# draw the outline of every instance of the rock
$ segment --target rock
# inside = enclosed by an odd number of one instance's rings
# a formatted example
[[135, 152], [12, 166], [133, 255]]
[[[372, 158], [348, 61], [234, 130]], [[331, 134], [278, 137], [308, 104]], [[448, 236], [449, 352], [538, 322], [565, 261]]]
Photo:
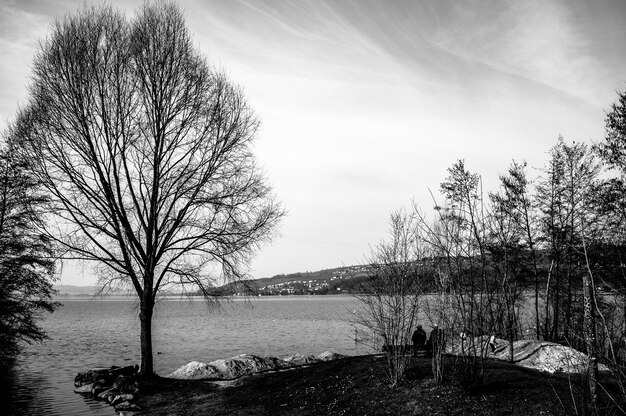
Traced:
[[120, 376], [117, 376], [113, 384], [113, 387], [117, 389], [119, 389], [122, 384], [123, 384], [126, 377], [127, 376], [122, 375], [118, 375]]
[[126, 401], [114, 405], [115, 411], [138, 411], [142, 409], [137, 405]]
[[94, 368], [85, 372], [77, 374], [74, 380], [74, 384], [76, 387], [97, 382], [108, 385], [112, 383], [119, 376], [130, 376], [136, 374], [140, 368], [136, 365], [129, 365], [131, 366], [120, 367], [114, 366], [110, 368]]
[[104, 391], [108, 390], [110, 386], [100, 385], [99, 386], [97, 382], [91, 390], [91, 394], [92, 394], [97, 397], [98, 395]]
[[103, 400], [108, 400], [109, 397], [113, 396], [113, 397], [119, 394], [118, 390], [114, 388], [110, 388], [110, 389], [104, 391], [97, 395], [97, 398]]
[[261, 357], [253, 355], [244, 354], [234, 357], [214, 361], [208, 364], [196, 362], [191, 362], [175, 371], [166, 377], [180, 379], [234, 379], [243, 376], [261, 372], [281, 369], [290, 367], [290, 364], [275, 357]]
[[130, 376], [120, 375], [114, 380], [113, 387], [117, 389], [122, 393], [136, 393], [139, 389], [137, 377], [133, 375]]
[[[513, 341], [513, 362], [520, 366], [550, 373], [560, 372], [573, 373], [586, 371], [588, 357], [585, 354], [570, 347], [550, 342], [530, 340]], [[488, 336], [474, 337], [474, 343], [478, 356], [483, 351], [486, 357], [507, 361], [510, 359], [510, 342], [502, 339], [496, 339], [496, 349], [493, 354], [488, 344]], [[448, 344], [445, 352], [454, 355], [470, 354], [471, 340], [467, 339], [463, 343], [463, 348], [458, 340]], [[599, 371], [608, 371], [606, 366], [599, 364]]]
[[195, 361], [193, 361], [179, 368], [167, 376], [168, 378], [181, 379], [217, 379], [221, 378], [221, 373], [212, 365]]
[[128, 365], [130, 366], [110, 368], [109, 372], [110, 376], [114, 379], [121, 375], [124, 376], [130, 376], [136, 374], [139, 370], [139, 366], [137, 365]]
[[[131, 394], [122, 394], [115, 396], [110, 402], [111, 405], [115, 406], [120, 403], [125, 402], [129, 402], [134, 400], [134, 396]], [[125, 409], [128, 410], [130, 409]]]
[[74, 389], [75, 394], [76, 393], [83, 394], [91, 394], [93, 388], [93, 384], [85, 384]]
[[326, 351], [317, 357], [311, 356], [305, 356], [297, 354], [281, 359], [274, 357], [261, 357], [253, 355], [245, 354], [240, 355], [226, 359], [216, 360], [209, 363], [191, 362], [181, 367], [166, 377], [178, 379], [197, 379], [230, 380], [238, 378], [247, 375], [269, 371], [276, 371], [301, 365], [322, 361], [328, 361], [347, 357], [346, 356]]
[[79, 373], [75, 376], [74, 383], [75, 387], [79, 387], [83, 385], [85, 373]]
[[322, 361], [328, 361], [346, 358], [348, 356], [336, 353], [335, 353], [328, 351], [326, 351], [317, 356], [318, 359]]
[[287, 363], [275, 357], [261, 357], [253, 355], [243, 354], [238, 356], [223, 360], [217, 360], [209, 363], [221, 373], [223, 379], [234, 379], [246, 375], [290, 367]]
[[[581, 373], [587, 371], [588, 359], [587, 355], [570, 347], [550, 342], [542, 342], [540, 343], [535, 343], [532, 353], [525, 357], [514, 361], [519, 365], [524, 367], [531, 368], [550, 373], [560, 372], [571, 373]], [[602, 364], [598, 364], [599, 371], [608, 371], [608, 368]], [[514, 350], [517, 348], [524, 350], [525, 349], [515, 345], [520, 341], [513, 342]]]
[[294, 354], [283, 358], [282, 360], [289, 364], [291, 366], [297, 366], [310, 364], [321, 361], [313, 355], [306, 356], [301, 354]]
[[97, 379], [105, 377], [108, 373], [108, 369], [99, 368], [95, 368], [87, 371], [83, 373], [78, 373], [75, 378], [74, 381], [75, 386], [80, 386], [91, 383], [95, 382]]
[[131, 394], [137, 393], [139, 390], [139, 382], [134, 378], [126, 378], [119, 388], [120, 393]]
[[138, 386], [137, 377], [133, 375], [128, 376], [124, 375], [120, 375], [114, 380], [113, 387], [119, 390], [123, 393], [134, 393], [138, 390]]

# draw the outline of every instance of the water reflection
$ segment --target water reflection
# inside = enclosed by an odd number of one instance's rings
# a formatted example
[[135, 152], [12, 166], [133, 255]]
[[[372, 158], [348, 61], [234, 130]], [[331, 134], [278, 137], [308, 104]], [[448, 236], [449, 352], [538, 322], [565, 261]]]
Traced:
[[30, 403], [34, 401], [35, 385], [21, 385], [18, 381], [19, 373], [17, 370], [17, 362], [13, 359], [4, 361], [0, 361], [0, 371], [3, 376], [0, 380], [0, 401], [3, 405], [5, 414], [11, 415], [24, 414], [29, 414]]

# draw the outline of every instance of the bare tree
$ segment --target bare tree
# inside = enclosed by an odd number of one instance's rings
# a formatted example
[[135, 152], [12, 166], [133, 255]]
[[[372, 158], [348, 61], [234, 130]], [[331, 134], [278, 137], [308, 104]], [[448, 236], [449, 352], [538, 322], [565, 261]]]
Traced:
[[95, 262], [102, 285], [126, 284], [133, 287], [139, 297], [141, 330], [141, 374], [147, 376], [153, 374], [152, 317], [157, 294], [174, 284], [197, 288], [208, 298], [215, 283], [245, 278], [247, 260], [268, 238], [284, 213], [255, 164], [251, 144], [259, 124], [240, 89], [230, 83], [224, 75], [211, 68], [193, 46], [181, 12], [173, 3], [159, 3], [142, 5], [131, 22], [110, 7], [87, 8], [55, 22], [50, 35], [42, 43], [34, 60], [29, 103], [18, 115], [13, 131], [13, 139], [33, 162], [36, 174], [51, 194], [56, 222], [50, 233], [67, 249], [67, 257]]
[[448, 176], [439, 188], [446, 204], [440, 206], [436, 203], [436, 219], [432, 226], [425, 217], [420, 216], [419, 224], [432, 250], [435, 276], [435, 287], [439, 294], [437, 303], [439, 307], [429, 308], [429, 314], [434, 313], [438, 320], [445, 315], [446, 330], [462, 335], [459, 340], [452, 339], [453, 344], [458, 341], [462, 353], [456, 369], [465, 387], [473, 390], [481, 388], [484, 382], [484, 364], [489, 336], [501, 332], [507, 332], [506, 326], [512, 329], [515, 318], [515, 305], [519, 291], [512, 274], [510, 252], [499, 247], [501, 259], [496, 259], [494, 236], [499, 233], [501, 240], [506, 235], [507, 244], [513, 243], [509, 234], [510, 226], [503, 211], [499, 214], [500, 224], [497, 224], [495, 211], [484, 201], [480, 176], [467, 170], [463, 160], [459, 160], [448, 169]]
[[493, 306], [502, 306], [506, 311], [496, 313], [501, 319], [500, 329], [496, 324], [496, 331], [506, 335], [509, 341], [509, 360], [513, 362], [514, 356], [513, 342], [517, 339], [520, 330], [520, 326], [517, 311], [522, 299], [523, 276], [522, 269], [522, 259], [523, 247], [521, 242], [523, 237], [523, 230], [517, 225], [521, 222], [514, 208], [515, 204], [504, 187], [504, 193], [490, 193], [490, 219], [488, 223], [489, 231], [488, 248], [494, 267], [494, 278], [499, 288], [499, 293]]
[[[589, 410], [593, 414], [598, 414], [598, 354], [596, 318], [599, 312], [592, 268], [596, 266], [589, 260], [589, 246], [602, 241], [600, 237], [604, 232], [599, 215], [599, 211], [594, 202], [598, 186], [597, 179], [601, 171], [601, 166], [596, 157], [584, 143], [576, 143], [566, 144], [562, 137], [552, 149], [552, 158], [560, 163], [561, 199], [559, 206], [563, 220], [560, 223], [560, 232], [565, 245], [564, 259], [567, 281], [567, 297], [564, 303], [565, 320], [563, 326], [565, 339], [571, 344], [581, 349], [584, 344], [588, 356], [587, 379], [588, 385], [587, 394]], [[582, 292], [582, 304], [578, 311], [574, 302], [575, 292]]]
[[367, 276], [358, 283], [356, 297], [361, 305], [356, 313], [357, 322], [367, 328], [375, 339], [382, 341], [387, 363], [388, 375], [393, 386], [402, 380], [411, 358], [411, 335], [418, 321], [418, 315], [422, 295], [421, 272], [424, 267], [424, 243], [419, 234], [414, 219], [403, 210], [392, 213], [390, 221], [391, 228], [389, 240], [383, 241], [373, 248], [368, 260], [369, 267]]
[[501, 175], [500, 178], [506, 202], [506, 207], [508, 214], [514, 222], [520, 232], [520, 242], [522, 251], [527, 254], [523, 257], [524, 262], [527, 263], [532, 272], [534, 283], [534, 295], [535, 335], [536, 339], [540, 339], [541, 327], [540, 323], [539, 302], [539, 293], [540, 295], [538, 263], [539, 261], [537, 243], [538, 236], [537, 225], [537, 216], [535, 210], [535, 205], [529, 188], [531, 184], [527, 178], [526, 170], [526, 163], [520, 164], [514, 160], [509, 168], [508, 175]]
[[543, 336], [547, 340], [554, 340], [559, 339], [562, 303], [561, 299], [562, 283], [562, 270], [564, 261], [567, 232], [565, 208], [564, 177], [565, 173], [564, 168], [563, 155], [555, 145], [549, 152], [550, 159], [547, 164], [542, 177], [539, 179], [536, 191], [536, 201], [540, 212], [539, 219], [541, 235], [541, 242], [550, 261], [550, 266], [547, 278], [545, 298], [545, 310]]

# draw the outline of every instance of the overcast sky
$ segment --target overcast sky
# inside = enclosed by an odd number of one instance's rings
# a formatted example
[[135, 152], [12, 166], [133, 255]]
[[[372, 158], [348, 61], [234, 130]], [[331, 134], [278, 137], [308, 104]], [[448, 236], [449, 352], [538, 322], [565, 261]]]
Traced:
[[[234, 82], [244, 87], [250, 103], [263, 122], [256, 143], [257, 157], [275, 191], [289, 213], [281, 225], [281, 236], [259, 253], [251, 266], [251, 276], [260, 277], [362, 263], [370, 246], [386, 235], [390, 211], [409, 205], [413, 197], [427, 212], [433, 206], [428, 190], [436, 192], [450, 164], [462, 157], [471, 171], [482, 174], [486, 189], [496, 188], [498, 174], [505, 172], [512, 159], [526, 160], [532, 168], [544, 166], [547, 152], [561, 134], [569, 141], [595, 142], [603, 139], [605, 111], [616, 98], [616, 91], [626, 89], [626, 1], [397, 1], [295, 0], [285, 1], [183, 0], [179, 1], [198, 49], [215, 65], [226, 71]], [[39, 40], [47, 34], [53, 19], [75, 11], [84, 0], [0, 0], [0, 128], [4, 128], [26, 96], [31, 61]], [[66, 284], [92, 284], [95, 280], [89, 271], [66, 266], [61, 281]], [[109, 1], [131, 15], [140, 1]]]

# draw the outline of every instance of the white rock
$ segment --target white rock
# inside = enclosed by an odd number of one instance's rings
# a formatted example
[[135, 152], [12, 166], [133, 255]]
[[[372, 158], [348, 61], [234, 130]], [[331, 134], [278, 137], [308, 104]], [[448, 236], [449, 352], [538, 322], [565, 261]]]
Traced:
[[166, 377], [177, 379], [203, 379], [220, 378], [221, 374], [216, 368], [209, 364], [193, 361], [179, 368], [172, 373]]
[[209, 364], [220, 372], [222, 379], [232, 379], [251, 374], [267, 371], [276, 370], [289, 367], [289, 364], [275, 357], [261, 357], [253, 355], [243, 354], [238, 356], [226, 359], [213, 361]]
[[341, 354], [335, 353], [328, 351], [326, 351], [317, 356], [318, 359], [322, 361], [328, 361], [346, 358], [347, 356]]
[[283, 358], [282, 360], [291, 365], [296, 366], [309, 364], [321, 361], [313, 355], [306, 356], [301, 354], [294, 354]]
[[320, 361], [328, 361], [346, 357], [347, 356], [326, 351], [317, 357], [309, 356], [305, 356], [297, 354], [281, 359], [274, 357], [261, 357], [253, 355], [245, 354], [240, 355], [226, 359], [215, 360], [210, 363], [191, 362], [181, 367], [170, 374], [166, 377], [177, 379], [201, 379], [232, 380], [247, 375], [268, 371], [275, 371]]
[[91, 394], [93, 388], [93, 384], [87, 384], [82, 386], [81, 386], [74, 389], [75, 394], [76, 393], [85, 394]]
[[[546, 341], [527, 340], [513, 341], [513, 362], [520, 366], [550, 373], [560, 372], [573, 373], [586, 371], [588, 357], [585, 354], [570, 347]], [[474, 345], [477, 355], [481, 355], [481, 350], [488, 357], [506, 361], [510, 359], [510, 342], [502, 339], [496, 339], [497, 351], [493, 354], [488, 344], [488, 336], [474, 337]], [[471, 339], [466, 339], [463, 343], [463, 349], [459, 340], [455, 340], [446, 346], [446, 352], [455, 355], [470, 355], [472, 346]], [[599, 363], [599, 371], [608, 371], [607, 367]]]

